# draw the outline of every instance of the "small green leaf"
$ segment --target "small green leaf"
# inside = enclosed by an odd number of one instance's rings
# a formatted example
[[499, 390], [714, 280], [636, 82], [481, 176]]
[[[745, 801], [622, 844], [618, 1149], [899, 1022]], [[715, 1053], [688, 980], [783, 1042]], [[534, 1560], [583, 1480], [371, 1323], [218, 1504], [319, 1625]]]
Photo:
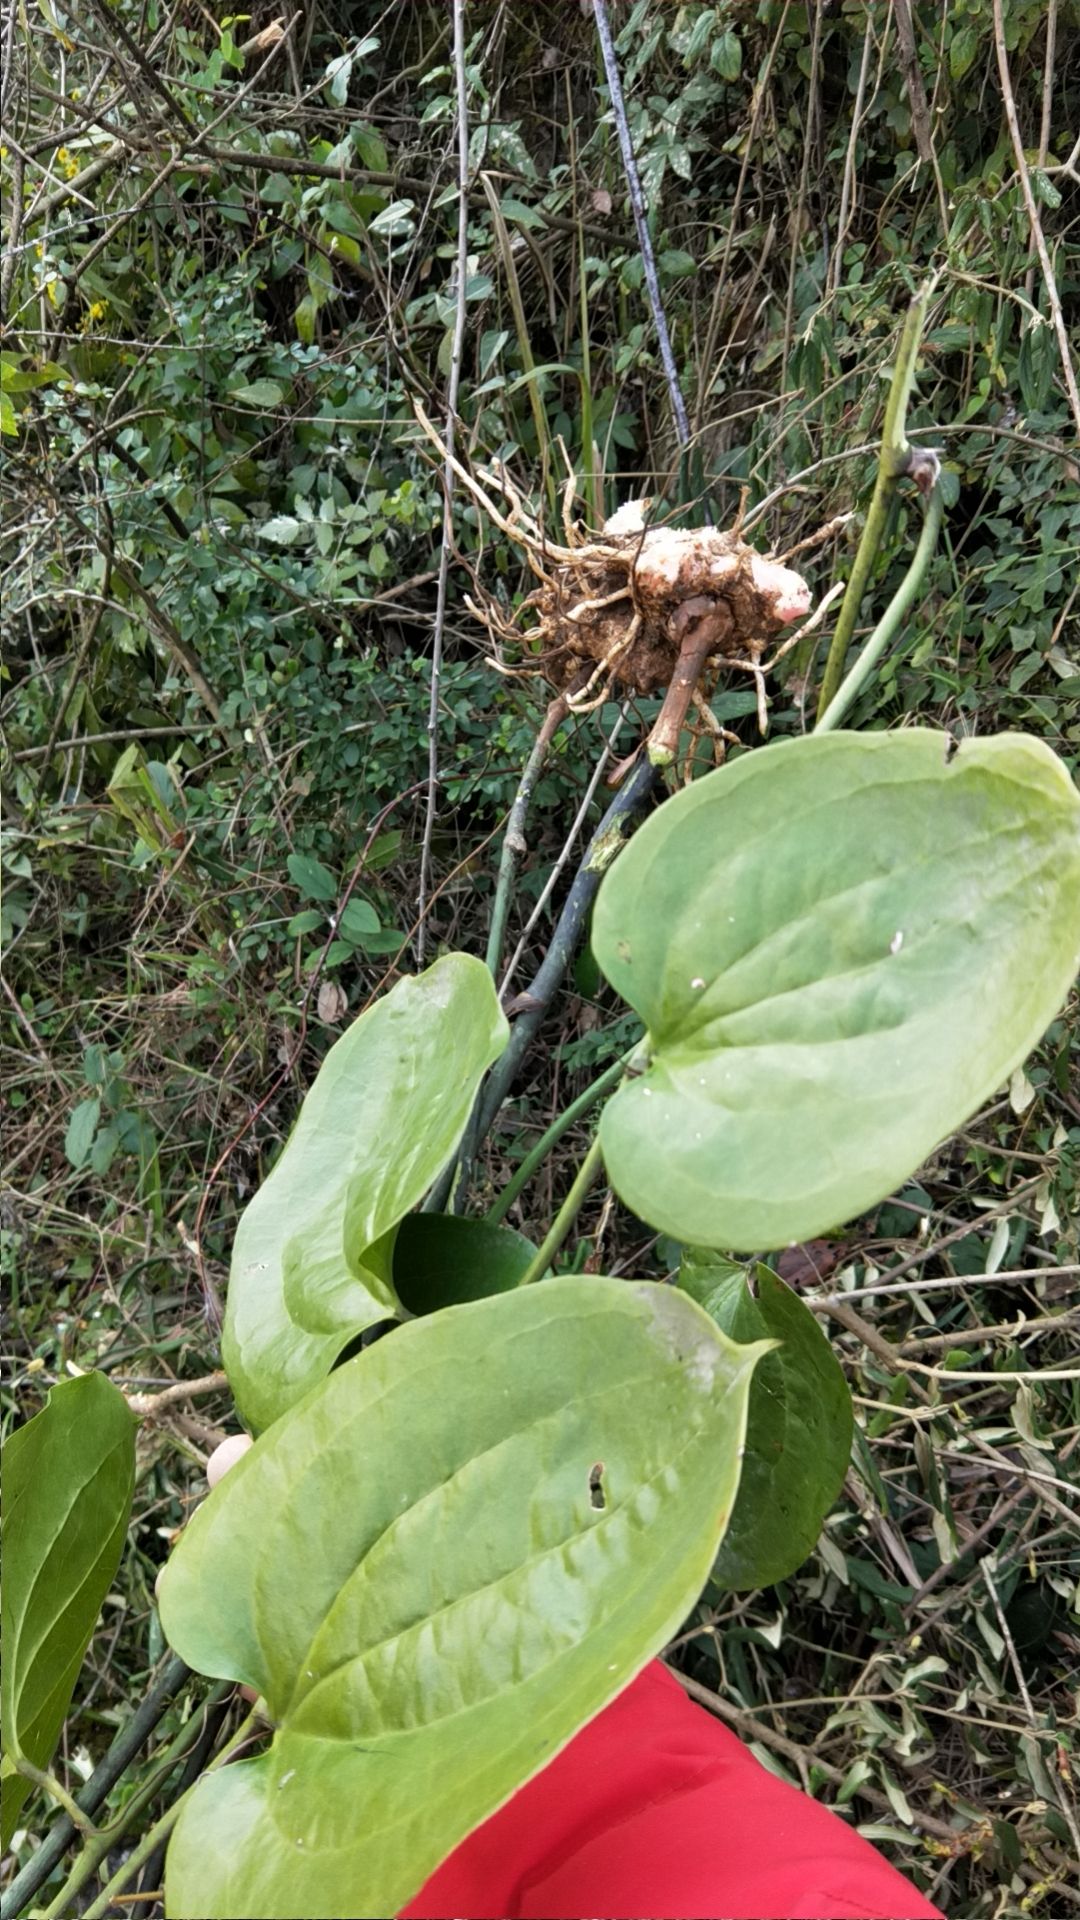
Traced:
[[[319, 307], [319, 303], [310, 292], [299, 302], [294, 312], [294, 322], [298, 339], [305, 345], [311, 345], [314, 341]], [[291, 543], [286, 540], [283, 544]]]
[[0, 355], [0, 389], [9, 393], [30, 391], [54, 384], [68, 382], [71, 376], [58, 363], [46, 362], [41, 367], [30, 369], [18, 366], [18, 356], [5, 353]]
[[109, 1124], [100, 1128], [95, 1136], [89, 1157], [89, 1164], [93, 1172], [101, 1176], [107, 1173], [121, 1144], [119, 1130], [115, 1125]]
[[543, 228], [543, 219], [536, 209], [511, 196], [501, 198], [500, 209], [505, 219], [528, 229]]
[[250, 384], [239, 386], [230, 390], [230, 398], [234, 401], [262, 409], [274, 407], [281, 404], [284, 399], [284, 392], [280, 385], [270, 379], [260, 379]]
[[979, 51], [982, 39], [978, 26], [969, 22], [958, 26], [952, 35], [949, 47], [949, 61], [950, 75], [954, 81], [961, 79], [967, 73]]
[[243, 1418], [255, 1431], [269, 1425], [327, 1373], [344, 1346], [366, 1327], [396, 1315], [400, 1307], [389, 1276], [393, 1230], [421, 1199], [459, 1143], [480, 1079], [505, 1046], [508, 1032], [489, 972], [477, 958], [451, 953], [416, 978], [406, 978], [351, 1025], [327, 1054], [284, 1150], [239, 1222], [234, 1246], [222, 1346], [223, 1358]]
[[325, 71], [324, 80], [328, 84], [327, 89], [332, 103], [337, 106], [344, 106], [347, 100], [352, 70], [353, 55], [351, 51], [338, 56], [330, 61]]
[[364, 167], [375, 172], [385, 172], [388, 168], [388, 157], [387, 150], [380, 136], [370, 128], [356, 125], [350, 129], [350, 137], [358, 157]]
[[337, 899], [338, 883], [334, 876], [321, 862], [309, 855], [292, 852], [288, 857], [286, 863], [289, 876], [302, 896], [316, 901], [329, 902]]
[[6, 392], [0, 392], [0, 434], [16, 435], [18, 431], [17, 417], [13, 403]]
[[738, 79], [742, 69], [742, 46], [738, 35], [728, 28], [714, 39], [711, 51], [711, 63], [714, 69], [725, 81], [732, 82]]
[[1041, 167], [1034, 167], [1029, 171], [1035, 198], [1052, 210], [1059, 208], [1062, 203], [1062, 196], [1060, 191]]
[[710, 1253], [690, 1251], [685, 1253], [678, 1281], [730, 1338], [740, 1343], [771, 1337], [781, 1343], [760, 1362], [751, 1385], [744, 1462], [736, 1505], [713, 1571], [713, 1581], [722, 1588], [744, 1591], [771, 1585], [793, 1573], [812, 1552], [825, 1519], [841, 1489], [850, 1458], [853, 1428], [852, 1400], [842, 1370], [812, 1311], [766, 1266], [758, 1264], [751, 1293], [748, 1271]]
[[734, 761], [668, 800], [637, 833], [601, 883], [591, 938], [602, 972], [647, 1024], [647, 1071], [626, 1081], [605, 1107], [600, 1127], [605, 1164], [618, 1195], [649, 1224], [691, 1245], [743, 1249], [808, 1240], [880, 1202], [1003, 1084], [1041, 1036], [1071, 987], [1080, 957], [1080, 798], [1060, 760], [1042, 742], [1015, 734], [954, 745], [940, 734], [914, 729], [894, 734], [834, 734], [785, 741]]
[[415, 210], [415, 203], [410, 199], [403, 199], [391, 203], [371, 220], [371, 230], [392, 237], [401, 237], [412, 233], [415, 223], [412, 217]]
[[265, 538], [280, 546], [292, 546], [305, 531], [300, 521], [292, 516], [279, 515], [271, 518], [259, 525], [258, 532]]
[[336, 236], [350, 236], [356, 240], [363, 238], [365, 231], [364, 224], [350, 205], [342, 199], [332, 199], [320, 202], [320, 209], [325, 226]]
[[307, 908], [293, 916], [287, 925], [286, 932], [289, 938], [302, 937], [317, 931], [326, 924], [326, 915], [317, 908]]
[[356, 270], [360, 269], [362, 262], [362, 254], [359, 242], [345, 234], [339, 233], [330, 233], [328, 237], [329, 250], [332, 256], [342, 259]]
[[325, 969], [330, 970], [346, 961], [356, 960], [356, 949], [349, 940], [335, 939], [330, 943], [324, 954], [318, 949], [313, 950], [308, 956], [305, 962], [305, 967], [315, 966], [321, 959]]
[[348, 902], [338, 921], [338, 930], [341, 936], [353, 944], [363, 946], [368, 936], [379, 933], [380, 927], [379, 917], [370, 902], [362, 897], [354, 896]]
[[264, 1695], [275, 1730], [268, 1752], [205, 1777], [185, 1805], [168, 1849], [166, 1903], [169, 1916], [383, 1916], [396, 1913], [455, 1844], [537, 1771], [639, 1671], [685, 1618], [705, 1582], [736, 1493], [750, 1379], [762, 1348], [733, 1346], [689, 1299], [667, 1286], [566, 1276], [414, 1321], [345, 1363], [253, 1447], [194, 1516], [162, 1578], [158, 1603], [167, 1639], [198, 1671], [247, 1683]]
[[521, 1282], [537, 1249], [517, 1231], [476, 1219], [440, 1213], [414, 1213], [402, 1220], [394, 1245], [393, 1278], [397, 1295], [408, 1312], [418, 1316], [516, 1288]]
[[399, 929], [380, 927], [379, 932], [366, 934], [360, 944], [365, 952], [372, 955], [378, 955], [400, 952], [408, 943], [409, 936]]
[[93, 1043], [85, 1047], [83, 1066], [84, 1077], [89, 1086], [104, 1087], [108, 1073], [109, 1062], [105, 1051], [99, 1044]]
[[391, 863], [401, 850], [404, 837], [402, 830], [394, 829], [378, 836], [369, 849], [365, 863], [365, 872], [378, 871]]
[[[122, 1394], [100, 1373], [90, 1373], [54, 1386], [43, 1410], [9, 1437], [3, 1449], [3, 1664], [0, 1688], [4, 1750], [9, 1761], [21, 1754], [40, 1770], [49, 1766], [97, 1615], [119, 1564], [130, 1511], [134, 1482], [136, 1424]], [[2, 1843], [5, 1852], [31, 1784], [9, 1772], [3, 1782]]]
[[75, 1170], [81, 1169], [88, 1160], [101, 1112], [101, 1099], [96, 1095], [85, 1098], [76, 1105], [71, 1114], [66, 1131], [64, 1146], [67, 1159]]

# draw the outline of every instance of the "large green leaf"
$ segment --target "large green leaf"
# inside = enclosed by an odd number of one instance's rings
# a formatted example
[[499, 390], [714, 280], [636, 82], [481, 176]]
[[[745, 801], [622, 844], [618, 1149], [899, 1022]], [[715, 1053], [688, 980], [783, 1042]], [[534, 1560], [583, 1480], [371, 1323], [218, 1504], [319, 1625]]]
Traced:
[[456, 1843], [554, 1755], [662, 1646], [701, 1592], [736, 1493], [750, 1379], [762, 1347], [734, 1347], [690, 1299], [667, 1286], [564, 1277], [413, 1321], [341, 1366], [243, 1458], [194, 1517], [160, 1583], [161, 1616], [169, 1641], [199, 1671], [248, 1683], [263, 1693], [277, 1728], [268, 1753], [205, 1778], [183, 1812], [169, 1848], [166, 1909], [171, 1916], [382, 1916], [396, 1912]]
[[757, 1367], [751, 1384], [744, 1460], [736, 1504], [713, 1570], [713, 1579], [720, 1587], [742, 1591], [770, 1585], [794, 1572], [810, 1554], [843, 1483], [850, 1456], [853, 1426], [851, 1397], [842, 1370], [812, 1311], [769, 1268], [760, 1264], [750, 1273], [704, 1251], [689, 1250], [683, 1257], [678, 1282], [730, 1338], [740, 1343], [772, 1338], [780, 1343]]
[[266, 1427], [327, 1373], [344, 1346], [365, 1328], [400, 1311], [390, 1277], [393, 1229], [418, 1202], [448, 1160], [462, 1135], [481, 1076], [505, 1046], [508, 1030], [490, 975], [479, 959], [452, 953], [415, 978], [407, 978], [353, 1023], [327, 1054], [281, 1157], [241, 1218], [233, 1251], [222, 1352], [242, 1418], [256, 1431]]
[[438, 1213], [414, 1213], [402, 1221], [393, 1247], [393, 1284], [400, 1300], [410, 1314], [421, 1315], [509, 1290], [519, 1286], [537, 1251], [534, 1245], [514, 1229], [490, 1224], [484, 1220]]
[[879, 1202], [1009, 1078], [1062, 1004], [1080, 960], [1080, 800], [1061, 762], [1042, 743], [1015, 735], [954, 745], [943, 735], [913, 729], [899, 734], [836, 734], [789, 741], [747, 755], [671, 798], [639, 831], [603, 881], [594, 911], [593, 949], [605, 975], [647, 1023], [648, 1070], [619, 1089], [602, 1114], [601, 1138], [608, 1174], [620, 1197], [650, 1224], [690, 1244], [750, 1250], [811, 1238]]
[[31, 1785], [11, 1770], [19, 1754], [40, 1770], [49, 1766], [98, 1612], [118, 1566], [130, 1512], [134, 1483], [136, 1423], [122, 1394], [100, 1373], [91, 1373], [54, 1386], [42, 1411], [11, 1435], [3, 1449], [3, 1595], [3, 1663], [0, 1694], [4, 1757], [2, 1844], [5, 1851]]

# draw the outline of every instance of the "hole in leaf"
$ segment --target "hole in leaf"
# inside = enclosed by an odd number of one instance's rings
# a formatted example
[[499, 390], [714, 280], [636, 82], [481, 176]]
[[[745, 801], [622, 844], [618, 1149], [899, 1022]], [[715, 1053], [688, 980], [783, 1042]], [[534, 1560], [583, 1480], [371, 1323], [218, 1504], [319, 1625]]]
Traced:
[[604, 1510], [607, 1503], [602, 1481], [604, 1470], [604, 1462], [597, 1462], [591, 1467], [588, 1480], [590, 1503], [594, 1510]]

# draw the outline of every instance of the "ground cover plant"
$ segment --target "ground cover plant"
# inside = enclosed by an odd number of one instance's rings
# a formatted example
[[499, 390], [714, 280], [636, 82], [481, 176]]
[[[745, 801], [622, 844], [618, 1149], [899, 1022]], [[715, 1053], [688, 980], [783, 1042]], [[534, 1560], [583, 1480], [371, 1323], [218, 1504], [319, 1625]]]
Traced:
[[[5, 1466], [4, 1868], [12, 1911], [108, 1911], [115, 1895], [174, 1912], [384, 1912], [656, 1651], [768, 1762], [841, 1807], [955, 1913], [1058, 1912], [1074, 1903], [1075, 1444], [1077, 800], [1075, 252], [1071, 250], [1073, 10], [1056, 5], [805, 7], [582, 8], [545, 21], [504, 5], [221, 22], [108, 8], [10, 23], [5, 85], [4, 405], [8, 656], [4, 671], [8, 1397]], [[260, 1440], [186, 1527], [209, 1449], [239, 1418]], [[372, 1753], [332, 1751], [340, 1730], [409, 1744], [404, 1800], [383, 1799]], [[439, 1797], [449, 1700], [475, 1716], [469, 1791]], [[552, 1660], [528, 1753], [507, 1701]], [[530, 1600], [519, 1529], [527, 1515], [547, 1548]], [[275, 1537], [312, 1571], [274, 1595]], [[489, 1592], [474, 1592], [479, 1514]], [[317, 1680], [349, 1659], [344, 1698]]]

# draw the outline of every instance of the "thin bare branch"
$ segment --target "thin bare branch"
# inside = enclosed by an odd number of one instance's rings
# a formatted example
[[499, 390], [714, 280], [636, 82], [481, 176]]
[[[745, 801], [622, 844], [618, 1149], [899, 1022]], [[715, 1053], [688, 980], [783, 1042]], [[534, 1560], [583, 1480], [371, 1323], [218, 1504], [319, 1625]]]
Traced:
[[450, 558], [453, 546], [454, 444], [465, 330], [467, 293], [469, 140], [464, 38], [464, 0], [453, 0], [453, 54], [457, 107], [458, 187], [458, 220], [455, 307], [447, 396], [443, 485], [443, 534], [438, 575], [436, 612], [432, 645], [428, 735], [428, 782], [419, 870], [417, 956], [419, 966], [423, 964], [426, 942], [426, 914], [430, 887], [431, 849], [438, 802], [438, 735], [440, 692]]

